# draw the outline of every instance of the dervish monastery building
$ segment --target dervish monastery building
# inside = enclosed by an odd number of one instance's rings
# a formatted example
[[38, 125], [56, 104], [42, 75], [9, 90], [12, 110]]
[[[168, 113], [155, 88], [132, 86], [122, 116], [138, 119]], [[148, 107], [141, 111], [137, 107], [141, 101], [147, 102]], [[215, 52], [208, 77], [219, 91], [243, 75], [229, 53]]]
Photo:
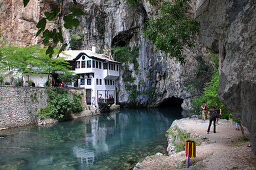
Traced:
[[98, 107], [100, 102], [106, 103], [108, 104], [112, 104], [116, 103], [117, 90], [116, 85], [116, 81], [119, 77], [120, 73], [120, 63], [112, 59], [111, 55], [101, 54], [96, 53], [94, 46], [91, 50], [72, 50], [64, 51], [61, 55], [61, 57], [65, 57], [65, 60], [69, 62], [72, 67], [71, 69], [77, 76], [76, 82], [73, 82], [66, 85], [69, 87], [76, 87], [85, 88], [86, 94], [86, 101], [87, 105], [95, 106]]

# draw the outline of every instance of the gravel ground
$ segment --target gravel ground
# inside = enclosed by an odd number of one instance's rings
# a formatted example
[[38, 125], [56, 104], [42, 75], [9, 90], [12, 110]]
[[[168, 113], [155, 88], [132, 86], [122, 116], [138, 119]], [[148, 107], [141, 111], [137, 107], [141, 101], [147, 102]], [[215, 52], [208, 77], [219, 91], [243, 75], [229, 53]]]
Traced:
[[[177, 121], [177, 123], [181, 128], [186, 130], [191, 133], [191, 135], [198, 135], [202, 138], [206, 139], [207, 142], [203, 142], [201, 146], [197, 146], [196, 151], [197, 157], [191, 159], [192, 164], [189, 169], [198, 170], [204, 169], [205, 170], [234, 170], [238, 169], [249, 170], [256, 170], [256, 157], [253, 153], [250, 146], [248, 148], [249, 142], [247, 141], [241, 140], [242, 136], [241, 131], [235, 130], [235, 125], [232, 121], [222, 120], [219, 121], [219, 125], [216, 126], [217, 133], [213, 133], [213, 128], [211, 128], [210, 134], [207, 134], [208, 120], [206, 123], [202, 123], [202, 120], [194, 119], [182, 119]], [[137, 164], [134, 169], [160, 170], [161, 169], [186, 169], [186, 159], [184, 151], [170, 156], [166, 156], [159, 154], [152, 156], [146, 157], [143, 162]], [[245, 127], [245, 136], [248, 136], [249, 134], [248, 130]]]

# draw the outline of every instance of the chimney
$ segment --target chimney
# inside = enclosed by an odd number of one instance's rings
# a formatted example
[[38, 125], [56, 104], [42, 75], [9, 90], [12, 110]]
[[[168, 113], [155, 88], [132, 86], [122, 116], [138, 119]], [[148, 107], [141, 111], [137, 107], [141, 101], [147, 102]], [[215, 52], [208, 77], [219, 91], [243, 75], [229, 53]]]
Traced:
[[92, 52], [96, 53], [96, 46], [94, 44], [92, 47]]

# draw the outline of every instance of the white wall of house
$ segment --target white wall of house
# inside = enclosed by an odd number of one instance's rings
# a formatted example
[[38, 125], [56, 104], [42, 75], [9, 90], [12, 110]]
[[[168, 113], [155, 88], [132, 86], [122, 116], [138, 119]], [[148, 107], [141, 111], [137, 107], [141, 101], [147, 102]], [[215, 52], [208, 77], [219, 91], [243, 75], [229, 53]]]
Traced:
[[28, 79], [33, 81], [34, 82], [36, 87], [44, 87], [44, 86], [48, 80], [48, 75], [42, 74], [37, 74], [39, 75], [34, 75], [24, 76], [24, 86], [28, 80]]
[[[76, 62], [75, 74], [79, 75], [78, 83], [78, 87], [83, 87], [86, 89], [91, 89], [91, 99], [92, 103], [90, 104], [98, 106], [98, 99], [101, 95], [105, 100], [106, 96], [108, 98], [112, 95], [115, 99], [116, 93], [116, 80], [119, 76], [119, 74], [120, 64], [116, 62], [111, 62], [107, 61], [107, 62], [100, 59], [93, 59], [84, 55], [77, 59]], [[107, 63], [108, 69], [104, 69], [103, 64], [105, 62]], [[92, 66], [88, 69], [88, 64]], [[108, 96], [105, 95], [108, 94]], [[104, 91], [109, 91], [107, 92]]]

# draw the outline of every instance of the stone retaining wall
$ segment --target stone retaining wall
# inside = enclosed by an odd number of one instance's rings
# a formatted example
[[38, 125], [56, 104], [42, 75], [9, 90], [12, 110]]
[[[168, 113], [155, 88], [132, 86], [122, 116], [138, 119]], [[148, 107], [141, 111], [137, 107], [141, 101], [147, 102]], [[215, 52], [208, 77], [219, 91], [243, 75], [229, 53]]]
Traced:
[[[33, 124], [37, 124], [37, 114], [41, 107], [42, 108], [43, 108], [47, 106], [47, 100], [48, 96], [46, 90], [46, 88], [34, 87], [22, 87], [4, 86], [0, 86], [0, 130], [9, 128], [23, 126]], [[75, 89], [71, 88], [73, 89], [67, 89], [72, 92], [76, 91], [77, 92], [81, 92], [84, 94], [82, 100], [83, 101], [85, 101], [84, 97], [85, 93], [84, 89]]]

